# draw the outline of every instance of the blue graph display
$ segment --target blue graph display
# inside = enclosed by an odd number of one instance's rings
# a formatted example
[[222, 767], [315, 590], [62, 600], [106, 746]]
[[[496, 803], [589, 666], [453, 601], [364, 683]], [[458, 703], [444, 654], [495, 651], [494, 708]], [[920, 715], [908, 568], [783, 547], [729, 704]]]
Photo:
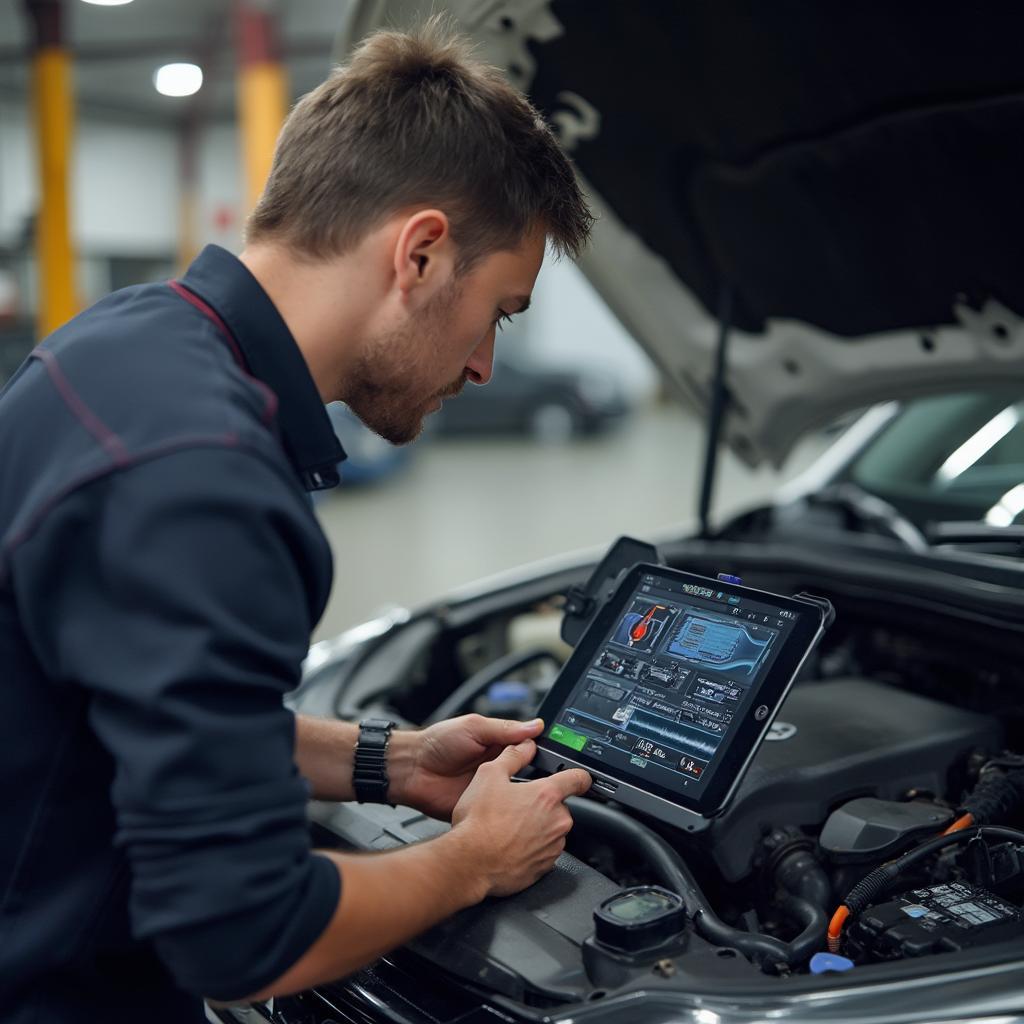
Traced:
[[694, 614], [687, 614], [666, 648], [666, 653], [682, 658], [707, 668], [723, 671], [739, 671], [746, 675], [751, 675], [770, 644], [775, 634], [771, 630], [766, 638], [760, 639], [753, 635], [744, 624], [721, 620]]
[[639, 711], [632, 715], [625, 731], [667, 745], [706, 760], [714, 754], [719, 744], [719, 739], [704, 733], [683, 723], [677, 723], [659, 716], [651, 715]]

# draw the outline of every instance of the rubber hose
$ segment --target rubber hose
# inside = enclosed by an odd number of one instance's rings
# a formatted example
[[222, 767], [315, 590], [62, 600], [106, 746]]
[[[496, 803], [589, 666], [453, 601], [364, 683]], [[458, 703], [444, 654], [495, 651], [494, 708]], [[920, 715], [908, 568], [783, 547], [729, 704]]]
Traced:
[[774, 872], [774, 879], [777, 885], [791, 897], [784, 909], [804, 927], [801, 932], [790, 944], [793, 958], [790, 962], [801, 961], [808, 958], [825, 945], [829, 919], [828, 910], [831, 900], [831, 887], [827, 875], [813, 855], [807, 849], [797, 849], [782, 858]]
[[683, 860], [665, 839], [651, 829], [622, 812], [593, 800], [571, 797], [566, 802], [577, 828], [586, 833], [599, 836], [616, 848], [627, 847], [644, 861], [661, 884], [679, 895], [683, 900], [690, 916], [711, 909], [705, 896]]
[[788, 964], [796, 963], [802, 957], [792, 945], [774, 937], [745, 931], [730, 926], [718, 918], [696, 880], [676, 850], [660, 835], [626, 814], [598, 802], [581, 798], [568, 798], [567, 803], [576, 825], [583, 831], [603, 838], [616, 848], [628, 848], [645, 862], [660, 883], [681, 896], [693, 921], [696, 932], [715, 945], [735, 948], [752, 960], [766, 965], [780, 962]]
[[524, 651], [513, 651], [492, 662], [460, 684], [423, 722], [424, 727], [455, 716], [463, 712], [466, 706], [491, 684], [506, 678], [512, 673], [517, 672], [536, 661], [548, 659], [558, 664], [558, 658], [547, 648], [535, 647]]

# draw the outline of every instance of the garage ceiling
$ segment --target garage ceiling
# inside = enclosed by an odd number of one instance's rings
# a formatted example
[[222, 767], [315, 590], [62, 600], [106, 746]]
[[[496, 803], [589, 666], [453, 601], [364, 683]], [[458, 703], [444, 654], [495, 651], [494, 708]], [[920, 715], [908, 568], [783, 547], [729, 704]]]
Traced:
[[[235, 51], [232, 18], [233, 0], [138, 0], [120, 7], [97, 6], [77, 0], [66, 0], [66, 36], [75, 55], [74, 82], [78, 112], [134, 120], [172, 122], [186, 115], [191, 105], [201, 102], [204, 115], [215, 120], [232, 119], [235, 111]], [[290, 0], [278, 4], [291, 93], [293, 100], [320, 83], [330, 66], [332, 45], [349, 6], [348, 0]], [[0, 99], [26, 100], [28, 91], [28, 64], [29, 23], [20, 0], [0, 0]], [[204, 70], [204, 87], [196, 97], [176, 99], [157, 94], [151, 79], [156, 67], [172, 61], [192, 61]]]

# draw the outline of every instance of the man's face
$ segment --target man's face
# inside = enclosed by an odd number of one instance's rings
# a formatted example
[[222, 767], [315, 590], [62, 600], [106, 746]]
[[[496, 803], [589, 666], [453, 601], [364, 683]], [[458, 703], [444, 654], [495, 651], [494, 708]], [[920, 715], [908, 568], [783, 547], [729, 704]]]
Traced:
[[503, 319], [525, 310], [544, 256], [545, 237], [541, 231], [528, 236], [518, 248], [486, 255], [461, 277], [451, 279], [413, 313], [406, 315], [398, 325], [369, 338], [344, 384], [345, 402], [368, 427], [395, 445], [409, 443], [421, 433], [425, 416], [440, 409], [443, 401], [457, 395], [467, 381], [482, 385], [491, 378], [495, 333]]

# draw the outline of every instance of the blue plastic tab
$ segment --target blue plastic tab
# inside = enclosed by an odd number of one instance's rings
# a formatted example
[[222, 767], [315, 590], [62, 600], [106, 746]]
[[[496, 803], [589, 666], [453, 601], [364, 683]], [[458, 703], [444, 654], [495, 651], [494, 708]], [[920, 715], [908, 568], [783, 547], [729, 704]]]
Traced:
[[723, 573], [719, 573], [717, 576], [717, 580], [724, 583], [738, 585], [742, 585], [742, 578], [737, 576]]
[[853, 961], [843, 956], [826, 952], [818, 952], [812, 958], [809, 965], [811, 974], [822, 974], [828, 972], [844, 972], [852, 969], [855, 965]]

